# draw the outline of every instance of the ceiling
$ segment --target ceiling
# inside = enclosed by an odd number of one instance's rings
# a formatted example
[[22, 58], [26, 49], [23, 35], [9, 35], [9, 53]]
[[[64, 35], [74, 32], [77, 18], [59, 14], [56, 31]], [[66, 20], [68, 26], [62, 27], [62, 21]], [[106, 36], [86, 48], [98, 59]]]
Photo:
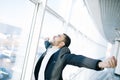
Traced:
[[115, 39], [119, 39], [120, 37], [120, 0], [84, 0], [84, 2], [89, 12], [96, 24], [98, 29], [104, 38], [105, 37], [110, 43], [114, 43]]

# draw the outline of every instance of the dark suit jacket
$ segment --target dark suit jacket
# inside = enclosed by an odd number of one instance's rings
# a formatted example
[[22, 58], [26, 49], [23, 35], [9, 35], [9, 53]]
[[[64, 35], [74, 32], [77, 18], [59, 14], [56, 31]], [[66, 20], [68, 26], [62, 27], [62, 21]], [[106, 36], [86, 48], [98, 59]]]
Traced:
[[[70, 48], [64, 47], [60, 49], [58, 51], [52, 55], [47, 65], [45, 72], [45, 80], [63, 80], [62, 77], [62, 72], [64, 68], [67, 64], [76, 66], [80, 67], [84, 67], [96, 70], [101, 70], [98, 66], [98, 62], [102, 61], [100, 60], [93, 59], [80, 55], [71, 54], [70, 50], [68, 49]], [[35, 67], [34, 76], [35, 74], [35, 80], [38, 80], [38, 76], [42, 60], [43, 60], [45, 53], [43, 53], [41, 57], [39, 59]], [[46, 49], [50, 46], [50, 43], [47, 41], [45, 41], [45, 45]]]

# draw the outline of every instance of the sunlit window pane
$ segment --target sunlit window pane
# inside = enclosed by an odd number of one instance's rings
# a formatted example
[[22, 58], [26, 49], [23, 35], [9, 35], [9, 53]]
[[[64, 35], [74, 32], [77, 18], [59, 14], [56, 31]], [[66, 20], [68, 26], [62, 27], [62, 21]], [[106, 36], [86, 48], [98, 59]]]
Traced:
[[27, 48], [28, 34], [29, 36], [30, 27], [32, 19], [33, 12], [34, 6], [29, 0], [1, 0], [0, 3], [0, 80], [20, 80], [21, 75], [23, 66], [24, 65], [25, 53]]
[[97, 29], [96, 27], [97, 27], [95, 23], [87, 10], [87, 9], [84, 3], [83, 4], [83, 0], [76, 0], [75, 4], [74, 2], [73, 5], [70, 18], [70, 23], [74, 25], [74, 27], [85, 35], [92, 39], [93, 40], [100, 43], [104, 45], [108, 45], [106, 43], [106, 41], [103, 37], [102, 35], [101, 37], [101, 35]]
[[66, 18], [68, 18], [69, 10], [70, 12], [71, 4], [72, 0], [48, 0], [47, 3], [47, 5], [59, 14], [63, 17]]
[[46, 11], [43, 23], [43, 24], [42, 28], [43, 26], [42, 30], [42, 34], [40, 35], [47, 37], [52, 37], [54, 35], [64, 32], [64, 28], [65, 29], [63, 26], [63, 22], [56, 17], [52, 14], [50, 14], [50, 13]]

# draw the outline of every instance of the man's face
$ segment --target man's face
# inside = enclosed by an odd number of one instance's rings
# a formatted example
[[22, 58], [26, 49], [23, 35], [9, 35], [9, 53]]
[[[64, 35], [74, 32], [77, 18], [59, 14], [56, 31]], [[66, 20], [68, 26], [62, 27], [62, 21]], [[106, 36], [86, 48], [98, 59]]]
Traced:
[[64, 42], [65, 36], [64, 34], [60, 34], [58, 35], [53, 37], [52, 44], [53, 46], [57, 46], [62, 42]]

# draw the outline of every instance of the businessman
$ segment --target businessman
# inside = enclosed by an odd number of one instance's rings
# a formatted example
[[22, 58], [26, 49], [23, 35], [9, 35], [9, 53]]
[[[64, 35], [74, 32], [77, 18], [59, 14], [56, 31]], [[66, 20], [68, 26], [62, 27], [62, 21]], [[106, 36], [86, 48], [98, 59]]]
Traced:
[[114, 56], [109, 58], [104, 61], [99, 60], [86, 57], [82, 55], [77, 55], [70, 52], [69, 48], [68, 48], [71, 42], [71, 40], [69, 36], [67, 34], [63, 33], [53, 37], [53, 38], [50, 42], [48, 38], [48, 40], [45, 40], [45, 46], [46, 50], [40, 57], [35, 67], [34, 73], [35, 77], [35, 80], [63, 80], [62, 77], [62, 72], [65, 67], [67, 64], [76, 66], [81, 67], [85, 67], [90, 69], [99, 70], [97, 71], [102, 70], [105, 68], [115, 68], [117, 64], [117, 62], [115, 58], [114, 57]]

